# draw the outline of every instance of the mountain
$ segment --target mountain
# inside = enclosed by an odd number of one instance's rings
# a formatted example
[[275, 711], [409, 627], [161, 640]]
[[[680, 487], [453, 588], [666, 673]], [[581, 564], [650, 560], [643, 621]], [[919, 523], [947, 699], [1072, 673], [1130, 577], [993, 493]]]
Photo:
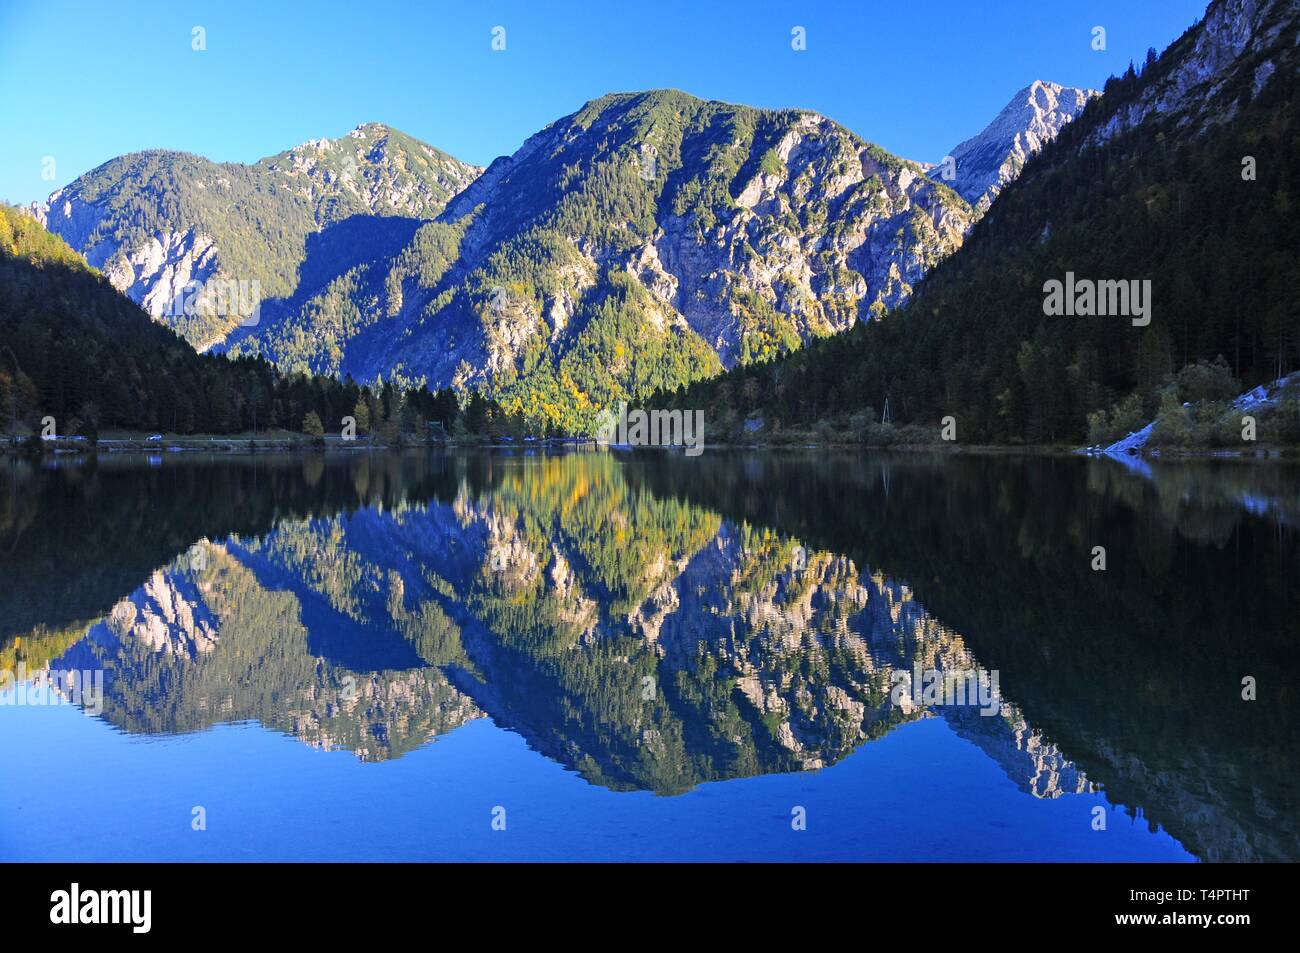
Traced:
[[514, 155], [497, 160], [398, 253], [357, 266], [299, 308], [239, 335], [234, 350], [262, 354], [283, 366], [371, 379], [488, 388], [509, 408], [530, 411], [542, 422], [571, 430], [587, 426], [594, 408], [772, 356], [851, 326], [862, 310], [876, 315], [903, 301], [926, 272], [960, 245], [975, 215], [961, 196], [924, 176], [924, 167], [887, 153], [826, 118], [803, 110], [763, 110], [703, 100], [673, 90], [603, 96], [530, 137]]
[[[1249, 387], [1277, 379], [1300, 364], [1300, 220], [1294, 184], [1300, 176], [1300, 136], [1297, 127], [1298, 0], [1214, 0], [1203, 18], [1159, 56], [1117, 78], [1025, 166], [975, 227], [961, 250], [936, 268], [903, 310], [760, 369], [744, 368], [670, 398], [672, 403], [712, 414], [711, 433], [740, 433], [746, 418], [756, 418], [767, 431], [825, 424], [828, 437], [891, 440], [894, 431], [879, 426], [887, 400], [893, 421], [934, 429], [950, 416], [962, 442], [1103, 443], [1124, 435], [1130, 418], [1147, 419], [1196, 399], [1194, 381], [1222, 365], [1228, 377]], [[1051, 315], [1050, 290], [1077, 278], [1090, 290], [1108, 285], [1106, 316]]]
[[1091, 99], [1100, 94], [1095, 90], [1067, 87], [1039, 80], [1019, 91], [993, 121], [975, 136], [960, 143], [949, 152], [954, 164], [946, 169], [942, 164], [930, 170], [928, 175], [948, 182], [973, 206], [984, 212], [1002, 189], [1019, 175], [1027, 159], [1057, 136], [1063, 126], [1077, 117]]
[[222, 432], [245, 430], [253, 417], [264, 427], [286, 426], [297, 430], [309, 409], [331, 422], [353, 409], [361, 389], [331, 380], [291, 381], [266, 362], [252, 357], [234, 361], [198, 353], [171, 330], [155, 322], [69, 246], [20, 209], [0, 204], [0, 409], [4, 432], [31, 427], [44, 418], [53, 416], [57, 435], [95, 435], [101, 427]]
[[[256, 305], [261, 299], [286, 297], [297, 289], [312, 235], [361, 215], [416, 220], [432, 218], [481, 171], [395, 129], [374, 123], [359, 126], [339, 140], [317, 139], [250, 165], [214, 162], [189, 153], [155, 150], [116, 157], [30, 208], [33, 215], [105, 273], [112, 284], [202, 350], [222, 342], [232, 329], [256, 318]], [[234, 281], [243, 297], [236, 308], [219, 298], [225, 281]], [[202, 284], [201, 294], [186, 293], [189, 281]], [[342, 266], [329, 268], [331, 278]]]

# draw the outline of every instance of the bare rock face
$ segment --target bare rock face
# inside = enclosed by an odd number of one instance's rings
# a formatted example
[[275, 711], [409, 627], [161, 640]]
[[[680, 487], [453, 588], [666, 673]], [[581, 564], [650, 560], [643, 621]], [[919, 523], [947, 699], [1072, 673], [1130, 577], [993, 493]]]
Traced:
[[[1295, 0], [1220, 0], [1210, 5], [1199, 28], [1180, 39], [1169, 51], [1191, 45], [1185, 55], [1173, 55], [1169, 71], [1149, 76], [1144, 72], [1141, 93], [1118, 109], [1090, 136], [1088, 145], [1099, 145], [1140, 124], [1149, 114], [1184, 113], [1181, 122], [1202, 123], [1228, 120], [1235, 110], [1223, 108], [1215, 101], [1237, 74], [1233, 67], [1245, 58], [1259, 58], [1259, 54], [1276, 45], [1282, 33], [1293, 25], [1297, 12]], [[1271, 61], [1263, 58], [1254, 67], [1252, 94], [1257, 94], [1277, 66]]]
[[106, 208], [82, 201], [78, 190], [72, 185], [53, 193], [46, 202], [30, 204], [25, 210], [50, 231], [60, 235], [73, 248], [81, 250], [88, 260], [93, 253], [103, 262], [104, 253], [96, 249], [90, 240], [107, 213]]
[[[829, 119], [806, 113], [781, 139], [774, 152], [779, 163], [737, 183], [736, 215], [708, 232], [702, 230], [692, 215], [666, 217], [657, 236], [634, 253], [627, 269], [645, 283], [648, 290], [715, 350], [725, 368], [743, 357], [747, 315], [733, 303], [750, 294], [786, 316], [801, 339], [846, 330], [862, 313], [878, 315], [902, 302], [929, 268], [960, 246], [971, 220], [968, 211], [957, 203], [943, 201], [918, 168], [901, 161], [881, 161], [865, 143], [851, 143]], [[825, 209], [827, 220], [822, 227], [791, 226], [807, 211]]]
[[[90, 262], [100, 267], [113, 285], [137, 302], [155, 319], [165, 323], [177, 304], [184, 301], [186, 290], [196, 284], [206, 288], [208, 282], [219, 275], [219, 264], [216, 245], [212, 238], [189, 229], [182, 233], [166, 232], [130, 250], [120, 249], [101, 263]], [[193, 342], [198, 350], [205, 350], [215, 341], [197, 340]], [[105, 249], [99, 249], [94, 257], [100, 257]]]
[[113, 608], [107, 619], [108, 628], [121, 640], [137, 640], [152, 652], [188, 659], [194, 659], [212, 652], [219, 642], [219, 623], [208, 610], [201, 594], [186, 577], [157, 570], [135, 594], [119, 601]]
[[[91, 266], [102, 270], [113, 286], [133, 300], [159, 322], [173, 326], [172, 317], [183, 311], [188, 291], [197, 302], [209, 281], [223, 276], [215, 240], [196, 228], [166, 229], [123, 241], [113, 237], [112, 216], [105, 203], [87, 200], [77, 182], [52, 194], [46, 203], [34, 203], [25, 209], [46, 227], [81, 252]], [[205, 351], [223, 335], [215, 333], [189, 337], [196, 350]]]
[[1079, 115], [1091, 99], [1099, 94], [1096, 90], [1067, 87], [1055, 83], [1036, 81], [1017, 94], [989, 125], [977, 135], [955, 146], [951, 151], [952, 165], [940, 164], [929, 171], [929, 176], [946, 181], [982, 213], [1001, 190], [1018, 176], [1026, 161], [1057, 136], [1061, 129]]

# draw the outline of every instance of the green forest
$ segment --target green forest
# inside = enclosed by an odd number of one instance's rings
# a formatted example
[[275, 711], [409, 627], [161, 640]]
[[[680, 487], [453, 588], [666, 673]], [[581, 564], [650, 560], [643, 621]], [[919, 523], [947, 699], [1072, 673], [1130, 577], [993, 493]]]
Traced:
[[[222, 273], [258, 283], [266, 298], [287, 298], [299, 286], [313, 235], [355, 216], [437, 216], [447, 201], [477, 170], [394, 129], [371, 123], [338, 140], [310, 143], [251, 164], [219, 163], [186, 152], [148, 150], [112, 159], [70, 185], [80, 200], [98, 206], [101, 216], [76, 249], [86, 254], [106, 241], [128, 250], [161, 235], [180, 235], [190, 231], [214, 241]], [[176, 316], [172, 326], [198, 348], [226, 338], [235, 323], [218, 315]], [[410, 195], [407, 204], [393, 205], [395, 195]]]
[[174, 434], [224, 434], [281, 429], [290, 431], [339, 430], [346, 415], [355, 418], [358, 436], [375, 435], [389, 442], [428, 433], [435, 422], [443, 435], [491, 435], [519, 430], [521, 425], [507, 417], [500, 405], [475, 392], [459, 398], [452, 391], [402, 390], [389, 381], [372, 388], [325, 376], [283, 372], [260, 357], [201, 356], [174, 332], [152, 321], [141, 309], [117, 291], [62, 240], [16, 209], [0, 204], [0, 408], [4, 430], [12, 436], [38, 430], [42, 419], [53, 417], [57, 435], [96, 438], [102, 429], [161, 430]]

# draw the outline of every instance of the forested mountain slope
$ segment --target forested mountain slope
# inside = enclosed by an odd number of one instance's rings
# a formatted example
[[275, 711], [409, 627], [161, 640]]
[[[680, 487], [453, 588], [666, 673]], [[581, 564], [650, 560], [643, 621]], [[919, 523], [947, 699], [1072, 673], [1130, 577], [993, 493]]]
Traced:
[[53, 417], [57, 435], [94, 434], [102, 427], [228, 432], [246, 429], [256, 416], [261, 427], [298, 427], [309, 410], [330, 421], [351, 410], [360, 392], [356, 386], [326, 379], [289, 378], [257, 357], [235, 360], [199, 354], [171, 330], [156, 323], [63, 241], [20, 210], [0, 203], [0, 429], [35, 427], [43, 417]]
[[801, 110], [771, 111], [697, 99], [675, 90], [604, 96], [534, 135], [512, 156], [499, 159], [397, 254], [352, 268], [299, 310], [246, 332], [234, 349], [263, 354], [288, 367], [441, 386], [485, 387], [505, 404], [561, 429], [583, 430], [600, 407], [792, 350], [807, 340], [847, 329], [861, 313], [878, 314], [903, 300], [928, 269], [960, 245], [974, 216], [969, 204], [945, 185], [926, 178], [923, 166], [891, 155], [824, 117]]
[[[1116, 405], [1134, 394], [1149, 416], [1163, 401], [1184, 401], [1176, 371], [1223, 356], [1230, 372], [1249, 385], [1277, 378], [1300, 362], [1300, 240], [1296, 209], [1300, 154], [1296, 123], [1297, 39], [1300, 5], [1294, 0], [1215, 0], [1204, 18], [1158, 57], [1116, 79], [999, 196], [960, 251], [934, 270], [905, 309], [762, 367], [747, 367], [665, 398], [682, 406], [711, 408], [716, 436], [751, 416], [769, 430], [822, 422], [845, 431], [879, 422], [887, 399], [893, 421], [938, 427], [943, 416], [954, 417], [959, 441], [1047, 442], [1085, 439], [1089, 414], [1114, 416]], [[1150, 317], [1046, 315], [1047, 282], [1066, 282], [1068, 274], [1091, 281], [1150, 281]]]
[[[106, 273], [112, 284], [202, 350], [220, 343], [250, 315], [231, 314], [214, 300], [213, 278], [245, 282], [247, 299], [255, 280], [260, 299], [287, 298], [300, 288], [311, 235], [355, 218], [429, 219], [482, 171], [393, 128], [368, 122], [336, 140], [317, 139], [252, 164], [219, 163], [184, 152], [153, 150], [120, 156], [87, 173], [31, 209], [35, 217]], [[204, 287], [187, 309], [186, 288], [192, 282]], [[330, 278], [351, 266], [346, 257], [327, 268]]]

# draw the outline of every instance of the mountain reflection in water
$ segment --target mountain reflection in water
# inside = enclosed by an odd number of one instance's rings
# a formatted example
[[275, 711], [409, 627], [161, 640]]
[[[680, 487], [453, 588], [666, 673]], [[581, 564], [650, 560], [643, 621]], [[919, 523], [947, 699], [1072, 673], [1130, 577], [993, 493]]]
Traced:
[[[910, 721], [940, 719], [994, 763], [1026, 797], [1051, 799], [1098, 792], [1165, 829], [1200, 859], [1300, 859], [1293, 774], [1297, 561], [1293, 520], [1300, 474], [1282, 465], [1179, 465], [1135, 473], [1107, 460], [713, 454], [698, 460], [656, 456], [475, 454], [186, 459], [148, 470], [117, 459], [41, 471], [6, 462], [1, 497], [0, 668], [104, 670], [103, 719], [125, 733], [174, 735], [250, 720], [323, 750], [346, 749], [365, 762], [390, 761], [483, 716], [594, 785], [674, 796], [707, 782], [824, 768]], [[906, 688], [922, 673], [993, 675], [999, 693], [990, 715], [978, 703], [930, 704]], [[1107, 546], [1108, 571], [1091, 571], [1092, 546]], [[1242, 702], [1239, 682], [1256, 676], [1260, 700]]]

